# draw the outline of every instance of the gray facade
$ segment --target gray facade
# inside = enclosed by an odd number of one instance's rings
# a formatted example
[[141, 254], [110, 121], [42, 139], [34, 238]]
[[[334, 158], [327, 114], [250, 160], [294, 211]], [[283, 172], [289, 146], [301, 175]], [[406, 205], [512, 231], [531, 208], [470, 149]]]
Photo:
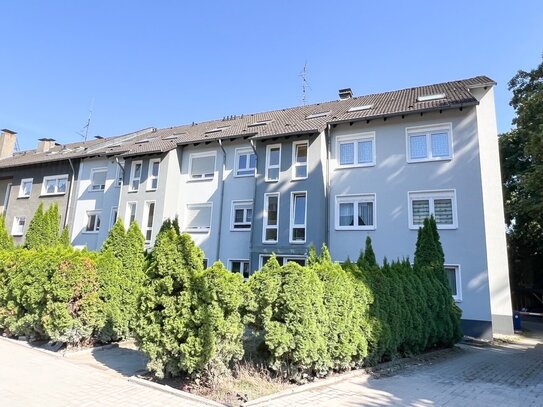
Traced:
[[[9, 178], [10, 187], [8, 195], [7, 204], [4, 209], [8, 231], [13, 233], [15, 218], [25, 217], [25, 223], [21, 233], [15, 233], [13, 237], [16, 244], [22, 244], [29, 224], [40, 204], [43, 203], [45, 210], [53, 203], [58, 203], [61, 216], [61, 227], [65, 226], [66, 216], [74, 209], [75, 203], [70, 194], [74, 195], [73, 186], [77, 181], [77, 174], [79, 166], [79, 160], [73, 160], [71, 166], [69, 160], [62, 160], [21, 167], [4, 168], [0, 169], [0, 176]], [[66, 176], [66, 185], [63, 192], [58, 191], [58, 183], [55, 192], [48, 194], [43, 180], [54, 179], [60, 176]], [[21, 180], [32, 180], [32, 187], [29, 195], [24, 197], [21, 191]]]

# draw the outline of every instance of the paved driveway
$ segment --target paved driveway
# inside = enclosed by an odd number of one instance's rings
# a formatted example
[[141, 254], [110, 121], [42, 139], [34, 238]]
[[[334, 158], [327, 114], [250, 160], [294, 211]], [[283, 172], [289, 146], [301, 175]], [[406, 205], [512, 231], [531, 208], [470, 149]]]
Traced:
[[396, 406], [523, 406], [543, 406], [543, 344], [525, 343], [521, 344], [481, 347], [461, 345], [451, 352], [434, 360], [430, 359], [420, 364], [411, 364], [391, 376], [378, 378], [366, 375], [349, 379], [329, 386], [315, 388], [310, 390], [276, 399], [262, 404], [268, 406]]

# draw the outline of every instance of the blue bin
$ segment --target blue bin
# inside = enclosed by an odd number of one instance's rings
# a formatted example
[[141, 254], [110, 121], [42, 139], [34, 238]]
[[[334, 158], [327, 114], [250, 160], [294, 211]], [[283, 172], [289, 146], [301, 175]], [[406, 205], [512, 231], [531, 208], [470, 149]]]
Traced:
[[521, 315], [519, 311], [514, 311], [513, 314], [513, 323], [514, 331], [521, 331]]

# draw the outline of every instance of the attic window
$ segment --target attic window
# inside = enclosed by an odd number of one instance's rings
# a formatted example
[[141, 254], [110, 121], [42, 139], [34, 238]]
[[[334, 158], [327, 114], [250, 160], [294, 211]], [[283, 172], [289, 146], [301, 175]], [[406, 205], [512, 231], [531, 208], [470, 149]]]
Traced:
[[373, 104], [370, 104], [366, 105], [354, 106], [350, 108], [349, 108], [347, 112], [349, 113], [353, 112], [357, 112], [371, 109], [372, 107], [373, 109]]
[[254, 122], [247, 125], [247, 127], [255, 127], [259, 126], [266, 125], [274, 120], [270, 119], [266, 119], [268, 120], [263, 120]]
[[121, 146], [121, 144], [113, 144], [115, 145], [111, 145], [110, 148], [116, 148]]
[[421, 102], [437, 100], [446, 98], [446, 94], [444, 93], [438, 93], [440, 94], [435, 94], [425, 95], [417, 97], [417, 102]]
[[175, 135], [169, 135], [171, 136], [167, 136], [162, 139], [164, 140], [173, 140], [177, 138], [177, 136]]
[[149, 139], [143, 139], [145, 140], [140, 140], [135, 142], [135, 144], [141, 144], [148, 143], [149, 141]]
[[231, 126], [221, 126], [219, 127], [218, 127], [205, 131], [205, 135], [206, 134], [221, 132], [223, 130], [227, 129]]
[[307, 119], [311, 119], [318, 118], [326, 116], [331, 113], [331, 111], [327, 111], [325, 112], [319, 112], [308, 115], [305, 117], [306, 121]]

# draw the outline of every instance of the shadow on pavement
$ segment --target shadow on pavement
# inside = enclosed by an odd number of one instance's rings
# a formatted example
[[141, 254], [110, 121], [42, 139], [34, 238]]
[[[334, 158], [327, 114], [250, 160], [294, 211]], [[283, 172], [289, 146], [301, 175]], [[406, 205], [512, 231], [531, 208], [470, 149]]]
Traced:
[[120, 346], [115, 348], [105, 349], [97, 349], [92, 351], [90, 356], [102, 367], [113, 370], [125, 376], [130, 376], [143, 373], [147, 370], [146, 366], [148, 359], [143, 353], [133, 348]]

